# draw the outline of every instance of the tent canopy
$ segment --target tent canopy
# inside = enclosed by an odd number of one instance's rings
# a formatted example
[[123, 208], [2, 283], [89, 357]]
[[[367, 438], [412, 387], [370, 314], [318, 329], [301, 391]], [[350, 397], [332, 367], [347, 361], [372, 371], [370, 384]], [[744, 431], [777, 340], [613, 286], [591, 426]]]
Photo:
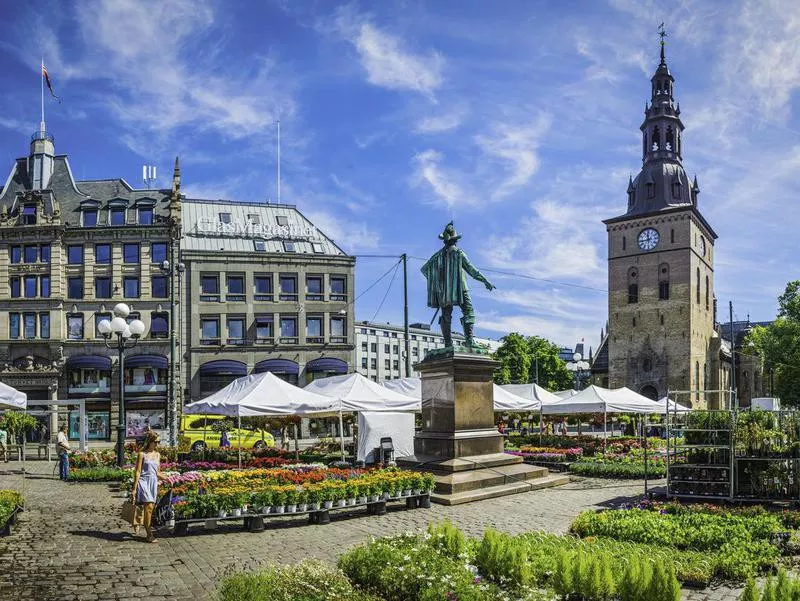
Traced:
[[560, 400], [556, 394], [552, 393], [535, 383], [529, 383], [527, 384], [512, 384], [502, 385], [501, 388], [513, 394], [524, 398], [534, 403], [538, 404], [537, 410], [543, 406], [555, 403]]
[[585, 413], [633, 413], [644, 414], [663, 413], [662, 407], [657, 403], [625, 387], [614, 389], [607, 389], [592, 385], [573, 396], [561, 398], [555, 403], [543, 405], [543, 413], [559, 415]]
[[16, 389], [4, 383], [0, 382], [0, 408], [8, 408], [25, 410], [27, 406], [27, 394]]
[[[353, 373], [314, 380], [303, 389], [341, 402], [341, 410], [348, 412], [373, 411], [420, 411], [420, 400], [378, 384], [358, 373]], [[338, 411], [340, 403], [335, 403]]]
[[269, 371], [238, 378], [222, 389], [208, 397], [185, 406], [184, 413], [191, 414], [219, 414], [229, 416], [264, 416], [299, 415], [334, 412], [339, 410], [339, 403], [329, 398], [297, 387], [281, 379]]
[[680, 404], [675, 401], [669, 400], [668, 397], [662, 397], [657, 403], [660, 407], [660, 413], [666, 413], [667, 407], [670, 413], [683, 413], [690, 412], [691, 409]]
[[572, 389], [567, 389], [565, 390], [557, 391], [552, 394], [560, 398], [568, 398], [577, 395], [579, 391]]
[[[526, 396], [525, 391], [516, 392], [508, 386], [502, 387], [495, 384], [493, 388], [494, 402], [494, 411], [508, 411], [512, 412], [527, 411], [538, 411], [541, 406], [542, 400], [552, 401], [550, 393], [539, 387], [535, 393], [530, 390], [533, 385], [521, 385], [529, 389], [530, 396]], [[412, 397], [418, 400], [417, 412], [419, 411], [422, 395], [421, 379], [416, 377], [409, 377], [384, 381], [383, 386], [392, 390]]]

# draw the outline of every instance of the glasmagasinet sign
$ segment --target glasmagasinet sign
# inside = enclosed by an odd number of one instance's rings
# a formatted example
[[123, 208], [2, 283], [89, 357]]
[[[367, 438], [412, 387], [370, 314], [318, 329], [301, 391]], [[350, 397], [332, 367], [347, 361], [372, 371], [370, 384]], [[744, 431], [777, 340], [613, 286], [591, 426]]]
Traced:
[[236, 236], [254, 238], [277, 239], [315, 239], [319, 237], [317, 229], [312, 226], [288, 225], [283, 226], [279, 225], [254, 223], [247, 221], [232, 221], [228, 223], [219, 222], [209, 218], [202, 218], [197, 221], [196, 230], [199, 234], [225, 236]]

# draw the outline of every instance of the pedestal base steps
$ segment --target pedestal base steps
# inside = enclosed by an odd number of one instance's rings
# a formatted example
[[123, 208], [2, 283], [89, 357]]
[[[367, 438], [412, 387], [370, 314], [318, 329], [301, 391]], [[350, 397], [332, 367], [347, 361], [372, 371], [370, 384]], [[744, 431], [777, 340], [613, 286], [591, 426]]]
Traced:
[[546, 468], [524, 464], [522, 457], [500, 453], [450, 458], [418, 455], [397, 459], [399, 467], [432, 473], [436, 479], [436, 487], [430, 498], [432, 502], [445, 505], [455, 505], [561, 485], [569, 482], [569, 475], [552, 475]]

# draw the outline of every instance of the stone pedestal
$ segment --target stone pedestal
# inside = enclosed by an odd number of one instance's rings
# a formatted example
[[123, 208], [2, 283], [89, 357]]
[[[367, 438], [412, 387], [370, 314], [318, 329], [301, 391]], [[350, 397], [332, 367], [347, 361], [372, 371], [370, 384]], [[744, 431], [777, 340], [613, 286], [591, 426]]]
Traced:
[[431, 501], [450, 505], [526, 491], [569, 481], [564, 477], [550, 477], [547, 469], [523, 464], [522, 457], [503, 454], [503, 435], [498, 432], [494, 422], [492, 374], [499, 364], [479, 350], [465, 349], [448, 349], [431, 354], [414, 368], [421, 372], [422, 386], [422, 428], [415, 436], [413, 457], [398, 458], [398, 464], [405, 467], [434, 473], [437, 483]]

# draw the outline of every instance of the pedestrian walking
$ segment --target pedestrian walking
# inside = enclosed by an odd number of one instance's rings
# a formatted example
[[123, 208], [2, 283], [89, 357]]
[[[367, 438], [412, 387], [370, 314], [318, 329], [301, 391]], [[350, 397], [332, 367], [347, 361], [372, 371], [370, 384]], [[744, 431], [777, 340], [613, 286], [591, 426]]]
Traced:
[[[153, 511], [158, 498], [158, 481], [165, 479], [160, 470], [160, 453], [156, 450], [160, 441], [158, 435], [152, 431], [146, 433], [142, 448], [138, 453], [131, 499], [137, 506], [137, 511], [142, 510], [142, 523], [145, 529], [148, 542], [157, 542], [151, 526]], [[134, 533], [138, 526], [134, 525]]]
[[65, 481], [68, 480], [69, 470], [69, 456], [70, 446], [67, 434], [68, 430], [67, 424], [63, 424], [60, 428], [57, 437], [57, 448], [59, 459], [59, 478]]
[[8, 434], [6, 430], [4, 425], [0, 422], [0, 453], [2, 453], [5, 464], [9, 462], [8, 438]]

